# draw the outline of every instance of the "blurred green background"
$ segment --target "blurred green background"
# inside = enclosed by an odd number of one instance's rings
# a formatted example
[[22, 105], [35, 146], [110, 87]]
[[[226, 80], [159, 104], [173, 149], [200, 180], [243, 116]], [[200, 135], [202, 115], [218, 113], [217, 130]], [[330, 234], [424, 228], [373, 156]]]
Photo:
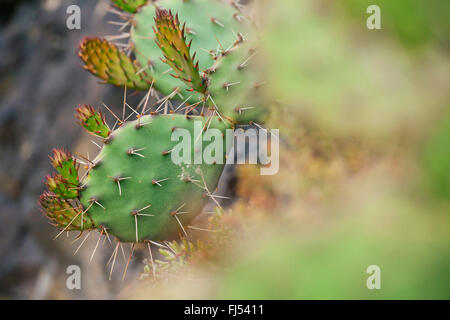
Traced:
[[[221, 298], [294, 299], [450, 299], [450, 103], [449, 70], [450, 1], [312, 1], [286, 0], [274, 2], [265, 1], [261, 12], [268, 36], [265, 45], [271, 93], [280, 100], [279, 117], [272, 123], [272, 127], [279, 128], [289, 143], [282, 151], [292, 165], [279, 169], [291, 172], [273, 182], [273, 186], [288, 203], [280, 206], [271, 223], [259, 225], [247, 242], [237, 249], [239, 257], [219, 282], [216, 295]], [[373, 4], [379, 5], [381, 14], [381, 30], [366, 29], [366, 8]], [[378, 265], [381, 271], [381, 290], [369, 290], [366, 286], [368, 265]], [[313, 155], [304, 166], [300, 157], [311, 150]], [[356, 158], [361, 164], [352, 172], [351, 160]], [[349, 158], [345, 145], [356, 143]], [[312, 173], [311, 164], [315, 161], [323, 164]], [[307, 140], [319, 131], [322, 138]], [[341, 178], [326, 172], [331, 167]], [[345, 157], [340, 167], [334, 163], [341, 157]], [[325, 140], [329, 141], [328, 146], [318, 147]], [[299, 136], [302, 127], [307, 133]], [[308, 181], [311, 173], [316, 178]]]

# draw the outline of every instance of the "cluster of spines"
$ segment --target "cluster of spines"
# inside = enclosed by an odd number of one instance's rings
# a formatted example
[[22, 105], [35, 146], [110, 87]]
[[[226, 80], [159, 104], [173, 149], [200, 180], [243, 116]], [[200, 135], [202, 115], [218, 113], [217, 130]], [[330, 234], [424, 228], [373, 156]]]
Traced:
[[96, 38], [84, 38], [80, 44], [79, 56], [84, 62], [84, 68], [105, 81], [105, 83], [110, 83], [119, 86], [125, 86], [137, 90], [148, 90], [151, 86], [153, 82], [153, 78], [143, 69], [136, 60], [132, 61], [125, 53], [112, 43], [104, 39]]

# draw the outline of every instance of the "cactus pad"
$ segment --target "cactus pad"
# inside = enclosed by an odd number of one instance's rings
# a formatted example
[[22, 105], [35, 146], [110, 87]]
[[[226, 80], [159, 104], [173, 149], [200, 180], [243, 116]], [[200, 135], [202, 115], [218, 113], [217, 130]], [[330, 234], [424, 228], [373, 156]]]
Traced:
[[[55, 152], [53, 163], [60, 173], [62, 179], [71, 179], [76, 182], [73, 193], [68, 192], [66, 187], [61, 190], [48, 183], [51, 193], [45, 193], [40, 200], [41, 207], [55, 224], [62, 228], [83, 230], [92, 228], [105, 229], [123, 242], [141, 242], [145, 240], [163, 240], [174, 234], [187, 232], [183, 226], [198, 213], [216, 187], [225, 163], [225, 156], [229, 147], [223, 141], [220, 149], [222, 154], [214, 155], [221, 159], [217, 164], [177, 164], [172, 160], [171, 153], [180, 151], [173, 149], [180, 141], [171, 141], [173, 133], [180, 129], [189, 133], [191, 143], [186, 150], [191, 153], [191, 159], [195, 159], [195, 154], [203, 149], [201, 139], [195, 139], [196, 143], [194, 149], [194, 137], [215, 127], [222, 136], [228, 126], [217, 117], [193, 117], [174, 114], [170, 115], [142, 116], [138, 120], [127, 122], [110, 134], [105, 140], [101, 151], [95, 159], [90, 162], [89, 171], [85, 178], [78, 184], [78, 177], [73, 177], [74, 171], [70, 170], [75, 162], [68, 153]], [[86, 221], [81, 228], [81, 223], [68, 225], [68, 221], [74, 218], [81, 219], [80, 212]]]

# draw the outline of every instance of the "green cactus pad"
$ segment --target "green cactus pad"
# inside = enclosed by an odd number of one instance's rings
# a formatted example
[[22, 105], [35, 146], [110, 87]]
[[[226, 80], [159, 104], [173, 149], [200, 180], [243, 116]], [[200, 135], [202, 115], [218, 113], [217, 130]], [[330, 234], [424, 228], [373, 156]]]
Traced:
[[262, 87], [265, 83], [260, 75], [260, 71], [255, 68], [254, 60], [258, 59], [255, 43], [247, 42], [238, 43], [234, 48], [218, 58], [216, 63], [214, 72], [210, 74], [210, 84], [208, 88], [211, 96], [221, 113], [235, 122], [241, 124], [246, 124], [252, 122], [263, 122], [267, 115], [268, 111], [266, 107], [268, 103], [264, 90]]
[[[92, 168], [84, 184], [85, 188], [81, 194], [80, 200], [96, 227], [105, 227], [109, 233], [117, 237], [123, 242], [140, 242], [146, 240], [163, 240], [172, 234], [183, 233], [180, 223], [184, 225], [199, 212], [207, 199], [204, 182], [211, 193], [215, 190], [223, 168], [223, 164], [206, 164], [176, 165], [171, 158], [171, 151], [178, 142], [170, 139], [175, 130], [185, 129], [194, 137], [194, 121], [201, 121], [202, 128], [208, 120], [204, 117], [188, 117], [181, 115], [159, 115], [154, 117], [145, 116], [138, 120], [126, 124], [112, 133], [109, 140], [95, 160], [96, 165]], [[209, 125], [209, 129], [216, 128], [223, 132], [228, 127], [219, 119], [213, 119]], [[225, 158], [228, 147], [224, 145], [222, 158]], [[191, 148], [192, 160], [197, 149]]]
[[112, 43], [104, 39], [96, 38], [84, 38], [80, 45], [79, 56], [84, 63], [84, 68], [105, 81], [105, 83], [109, 83], [118, 86], [125, 86], [137, 90], [148, 90], [151, 86], [154, 80], [141, 67], [137, 61], [132, 61], [125, 53]]

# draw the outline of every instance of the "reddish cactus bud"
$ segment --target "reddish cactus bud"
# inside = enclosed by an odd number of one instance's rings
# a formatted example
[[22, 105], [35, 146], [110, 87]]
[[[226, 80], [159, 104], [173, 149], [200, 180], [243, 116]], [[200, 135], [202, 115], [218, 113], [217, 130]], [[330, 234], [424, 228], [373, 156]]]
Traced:
[[110, 130], [106, 124], [105, 119], [101, 112], [102, 111], [95, 111], [93, 107], [89, 105], [80, 105], [76, 110], [76, 117], [79, 121], [80, 125], [84, 128], [90, 133], [103, 138], [107, 138], [110, 134]]
[[64, 162], [72, 160], [72, 157], [70, 153], [65, 151], [64, 149], [60, 149], [54, 148], [53, 151], [53, 157], [50, 156], [52, 166], [56, 169], [60, 168], [63, 166]]

